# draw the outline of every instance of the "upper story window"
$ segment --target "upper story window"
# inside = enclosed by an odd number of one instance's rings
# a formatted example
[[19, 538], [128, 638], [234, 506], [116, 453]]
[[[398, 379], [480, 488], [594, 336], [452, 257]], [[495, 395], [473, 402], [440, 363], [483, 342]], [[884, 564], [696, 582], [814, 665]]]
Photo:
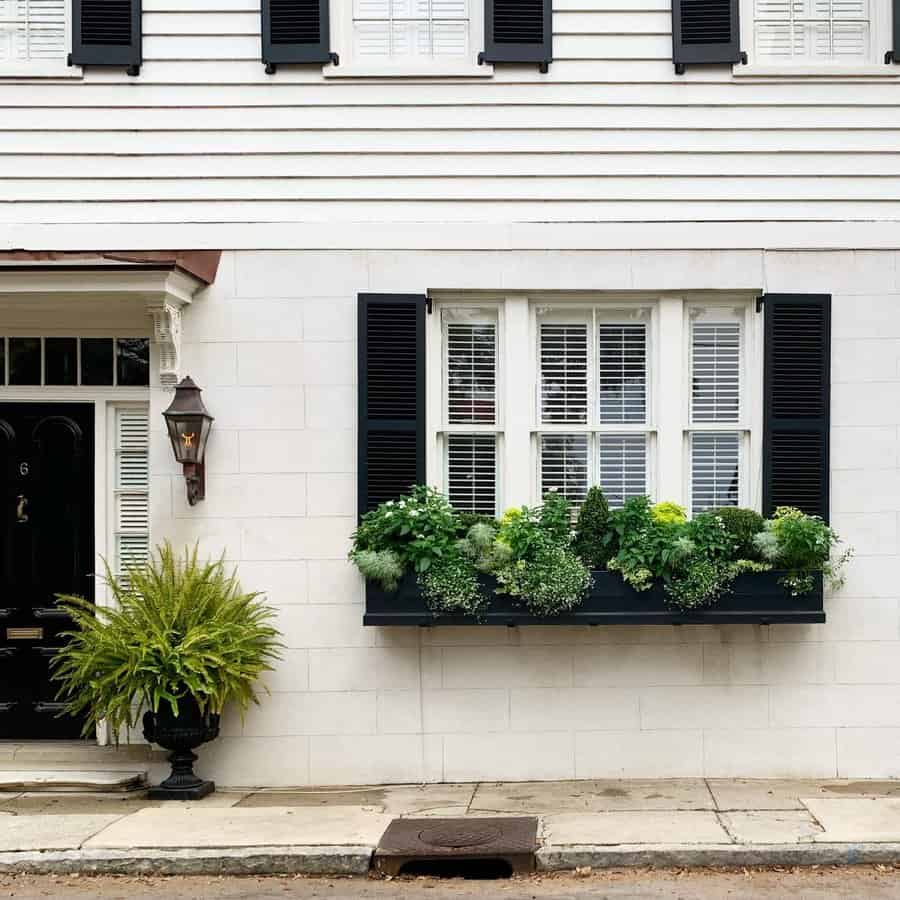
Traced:
[[752, 0], [752, 63], [771, 67], [816, 68], [881, 66], [885, 48], [890, 46], [890, 9], [887, 0]]
[[69, 43], [70, 25], [69, 18], [70, 0], [0, 0], [0, 75], [35, 76], [58, 76], [74, 73], [66, 65]]
[[442, 360], [429, 371], [429, 396], [441, 406], [426, 418], [434, 423], [427, 481], [441, 486], [458, 509], [492, 515], [511, 505], [537, 502], [549, 491], [559, 491], [578, 505], [591, 485], [600, 484], [612, 507], [620, 507], [628, 498], [641, 494], [682, 503], [694, 513], [719, 506], [759, 506], [761, 365], [758, 356], [757, 318], [752, 303], [740, 299], [532, 302], [525, 298], [509, 298], [492, 303], [439, 303], [430, 322], [442, 351], [427, 358]]

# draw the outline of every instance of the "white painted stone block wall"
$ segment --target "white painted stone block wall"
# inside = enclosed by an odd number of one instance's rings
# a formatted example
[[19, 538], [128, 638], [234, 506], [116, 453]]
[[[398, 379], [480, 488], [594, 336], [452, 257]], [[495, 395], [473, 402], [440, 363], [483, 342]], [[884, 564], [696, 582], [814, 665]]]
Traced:
[[[184, 370], [201, 384], [216, 421], [209, 447], [207, 500], [190, 509], [157, 415], [169, 400], [162, 392], [154, 395], [153, 538], [199, 543], [204, 554], [227, 554], [248, 588], [266, 590], [284, 636], [284, 661], [268, 681], [272, 694], [246, 716], [227, 715], [222, 737], [203, 751], [203, 770], [229, 785], [290, 785], [457, 780], [693, 776], [791, 776], [900, 777], [900, 556], [897, 551], [900, 493], [900, 275], [895, 252], [396, 252], [226, 252], [216, 284], [200, 296], [185, 316]], [[501, 287], [520, 289], [749, 289], [833, 293], [832, 511], [834, 525], [858, 550], [843, 593], [827, 599], [828, 624], [821, 626], [664, 626], [392, 629], [362, 627], [363, 585], [345, 558], [355, 521], [356, 292]]]

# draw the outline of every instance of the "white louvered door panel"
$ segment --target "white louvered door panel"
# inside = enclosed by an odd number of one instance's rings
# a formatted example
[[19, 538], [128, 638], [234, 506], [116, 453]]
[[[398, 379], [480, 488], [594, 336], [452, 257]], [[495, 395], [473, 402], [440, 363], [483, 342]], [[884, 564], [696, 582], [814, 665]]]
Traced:
[[497, 510], [496, 434], [463, 434], [453, 433], [447, 435], [447, 497], [456, 510], [494, 516]]
[[739, 323], [719, 323], [691, 322], [691, 415], [694, 422], [706, 423], [711, 422], [732, 423], [739, 421], [740, 409], [740, 351], [741, 343]]
[[599, 483], [611, 508], [620, 508], [631, 497], [647, 494], [647, 437], [643, 434], [633, 434], [621, 435], [604, 433], [598, 436], [598, 457]]
[[646, 341], [646, 327], [642, 324], [634, 325], [600, 324], [598, 332], [597, 386], [599, 402], [599, 422], [604, 423], [642, 423], [646, 421], [647, 376]]
[[559, 492], [577, 506], [584, 501], [589, 485], [589, 436], [585, 434], [554, 434], [541, 434], [540, 441], [540, 480], [542, 497], [549, 492]]
[[588, 360], [588, 324], [554, 324], [545, 322], [540, 324], [539, 339], [540, 373], [540, 410], [542, 424], [587, 424], [589, 371]]
[[0, 0], [0, 64], [18, 64], [44, 60], [64, 60], [67, 53], [67, 34], [66, 30], [67, 0]]
[[455, 424], [464, 423], [493, 424], [496, 420], [497, 331], [495, 323], [476, 324], [449, 322], [446, 327], [446, 342], [447, 402], [448, 422]]
[[126, 574], [129, 567], [143, 564], [148, 560], [150, 552], [149, 524], [150, 520], [149, 497], [149, 418], [147, 409], [139, 407], [116, 408], [115, 416], [115, 571], [120, 576]]
[[739, 501], [740, 457], [740, 435], [736, 433], [698, 432], [691, 435], [691, 508], [693, 515], [708, 509], [726, 506], [737, 506]]

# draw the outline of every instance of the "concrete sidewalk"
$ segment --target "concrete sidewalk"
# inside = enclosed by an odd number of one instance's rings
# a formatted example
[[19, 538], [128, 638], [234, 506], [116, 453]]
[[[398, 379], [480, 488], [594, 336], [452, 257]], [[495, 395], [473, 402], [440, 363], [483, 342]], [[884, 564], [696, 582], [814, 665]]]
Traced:
[[403, 786], [255, 791], [222, 790], [200, 802], [185, 804], [151, 802], [139, 794], [90, 795], [34, 793], [0, 795], [0, 871], [189, 874], [253, 874], [268, 873], [365, 874], [382, 833], [394, 817], [469, 817], [505, 815], [539, 816], [538, 867], [546, 870], [631, 865], [663, 866], [900, 863], [900, 782], [716, 780], [682, 779], [651, 781], [599, 781]]

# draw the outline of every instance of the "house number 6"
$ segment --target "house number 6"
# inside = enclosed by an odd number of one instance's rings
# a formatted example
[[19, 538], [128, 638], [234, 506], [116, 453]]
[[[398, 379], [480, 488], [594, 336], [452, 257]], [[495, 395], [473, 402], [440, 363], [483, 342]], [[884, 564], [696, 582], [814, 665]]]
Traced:
[[30, 472], [30, 467], [28, 462], [22, 462], [19, 466], [20, 475], [24, 476], [28, 476]]

